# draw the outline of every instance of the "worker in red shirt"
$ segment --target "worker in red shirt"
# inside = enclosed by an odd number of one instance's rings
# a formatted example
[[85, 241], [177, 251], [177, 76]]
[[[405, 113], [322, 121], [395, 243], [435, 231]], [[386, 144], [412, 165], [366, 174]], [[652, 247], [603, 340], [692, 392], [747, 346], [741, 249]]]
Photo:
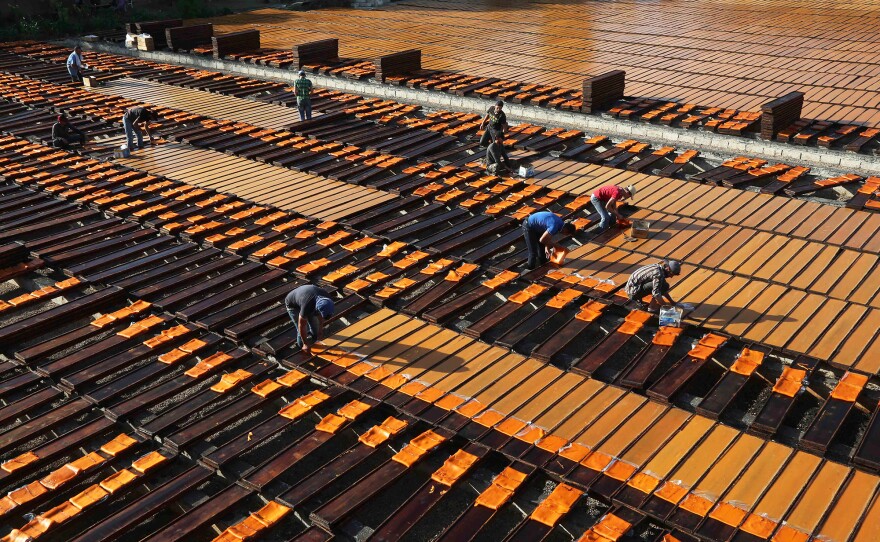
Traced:
[[622, 217], [618, 210], [618, 203], [633, 198], [636, 192], [636, 188], [631, 185], [624, 188], [616, 185], [605, 185], [595, 190], [591, 196], [591, 202], [600, 216], [599, 233], [603, 232], [613, 225], [616, 221], [622, 219]]

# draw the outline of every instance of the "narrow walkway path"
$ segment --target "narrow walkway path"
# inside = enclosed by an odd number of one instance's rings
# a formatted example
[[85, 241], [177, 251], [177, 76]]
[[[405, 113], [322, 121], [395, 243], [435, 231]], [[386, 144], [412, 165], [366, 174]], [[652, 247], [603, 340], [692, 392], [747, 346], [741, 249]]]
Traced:
[[299, 121], [298, 111], [293, 108], [251, 101], [241, 98], [180, 87], [144, 80], [125, 78], [108, 82], [106, 86], [94, 88], [93, 90], [102, 93], [150, 103], [160, 106], [182, 110], [214, 118], [248, 123], [266, 129], [280, 129]]
[[[170, 142], [136, 151], [129, 159], [117, 159], [118, 163], [147, 172], [245, 198], [258, 204], [274, 206], [324, 220], [336, 220], [397, 197], [393, 194], [323, 178], [208, 150], [194, 149], [185, 145]], [[121, 137], [115, 145], [121, 144]]]

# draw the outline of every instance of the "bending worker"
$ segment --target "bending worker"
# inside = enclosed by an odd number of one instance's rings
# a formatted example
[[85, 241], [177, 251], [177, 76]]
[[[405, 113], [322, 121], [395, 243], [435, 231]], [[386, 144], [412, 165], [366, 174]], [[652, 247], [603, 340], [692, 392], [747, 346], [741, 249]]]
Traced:
[[503, 110], [504, 101], [498, 100], [495, 105], [489, 108], [479, 127], [479, 131], [485, 129], [481, 137], [479, 144], [480, 147], [486, 147], [490, 141], [494, 141], [503, 140], [503, 135], [508, 127], [506, 116]]
[[618, 210], [618, 203], [634, 197], [636, 191], [635, 187], [630, 185], [625, 188], [615, 185], [605, 185], [595, 190], [591, 196], [591, 202], [600, 216], [599, 233], [603, 232], [613, 225], [617, 220], [623, 219]]
[[575, 226], [552, 212], [546, 211], [532, 213], [523, 223], [523, 232], [528, 250], [528, 269], [531, 270], [547, 263], [552, 250], [565, 250], [554, 238], [555, 234], [572, 235], [575, 231]]
[[58, 115], [57, 122], [53, 124], [51, 138], [52, 136], [52, 145], [57, 148], [67, 149], [76, 144], [81, 145], [85, 145], [86, 137], [83, 131], [69, 123], [65, 115]]
[[[122, 121], [125, 132], [128, 149], [131, 151], [136, 149], [143, 148], [143, 140], [141, 127], [150, 140], [150, 145], [153, 145], [153, 137], [149, 128], [149, 122], [155, 119], [154, 113], [145, 107], [139, 106], [125, 110]], [[136, 135], [137, 141], [137, 147], [132, 146]]]
[[285, 306], [296, 330], [297, 338], [297, 344], [307, 354], [311, 355], [311, 347], [314, 343], [322, 338], [322, 331], [326, 320], [333, 316], [335, 307], [327, 292], [316, 286], [308, 284], [297, 287], [285, 297]]
[[630, 277], [625, 286], [625, 290], [630, 299], [642, 304], [642, 298], [649, 294], [653, 297], [647, 307], [649, 311], [657, 311], [661, 305], [668, 303], [674, 305], [674, 301], [669, 294], [670, 287], [665, 278], [672, 276], [678, 276], [681, 272], [681, 264], [673, 259], [639, 267]]

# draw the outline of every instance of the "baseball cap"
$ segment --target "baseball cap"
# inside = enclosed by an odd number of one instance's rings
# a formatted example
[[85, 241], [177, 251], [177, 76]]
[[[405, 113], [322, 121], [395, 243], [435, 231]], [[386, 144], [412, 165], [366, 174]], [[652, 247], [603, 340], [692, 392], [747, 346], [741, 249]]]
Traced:
[[334, 304], [332, 300], [326, 297], [318, 297], [316, 300], [316, 308], [323, 318], [327, 319], [333, 316], [335, 308]]

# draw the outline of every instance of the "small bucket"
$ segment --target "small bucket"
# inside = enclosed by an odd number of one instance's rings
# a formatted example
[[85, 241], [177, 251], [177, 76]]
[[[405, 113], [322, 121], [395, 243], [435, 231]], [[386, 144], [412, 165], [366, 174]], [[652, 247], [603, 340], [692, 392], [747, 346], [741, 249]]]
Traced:
[[518, 170], [518, 175], [523, 178], [529, 178], [534, 176], [534, 168], [532, 164], [528, 163], [520, 163]]
[[114, 150], [114, 158], [118, 159], [121, 158], [130, 158], [130, 152], [129, 148], [125, 145], [124, 145]]

